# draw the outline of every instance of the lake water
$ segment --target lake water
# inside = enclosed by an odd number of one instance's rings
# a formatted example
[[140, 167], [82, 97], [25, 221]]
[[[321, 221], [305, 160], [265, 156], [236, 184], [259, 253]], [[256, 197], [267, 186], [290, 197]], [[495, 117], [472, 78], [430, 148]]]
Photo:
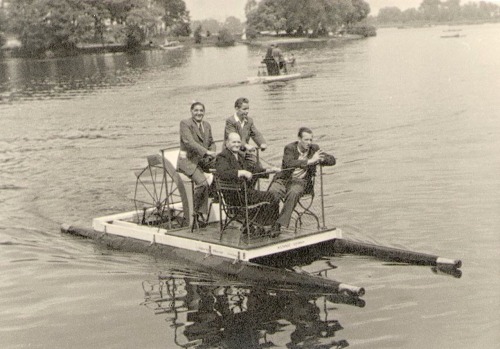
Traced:
[[[460, 38], [441, 38], [450, 27], [411, 29], [380, 29], [377, 37], [364, 40], [288, 46], [283, 49], [294, 54], [300, 70], [315, 73], [315, 77], [277, 85], [237, 85], [256, 73], [263, 50], [244, 46], [144, 52], [133, 56], [125, 54], [93, 55], [64, 59], [31, 60], [5, 59], [0, 62], [0, 348], [262, 348], [272, 343], [278, 348], [389, 348], [498, 348], [500, 340], [500, 234], [500, 25], [494, 24], [457, 27]], [[329, 277], [366, 288], [365, 307], [349, 305], [325, 296], [261, 289], [201, 274], [163, 258], [106, 249], [90, 241], [59, 233], [62, 222], [89, 227], [94, 217], [133, 210], [134, 170], [146, 165], [146, 156], [178, 143], [178, 121], [189, 116], [190, 102], [201, 99], [207, 106], [206, 116], [218, 139], [222, 138], [224, 118], [232, 114], [234, 100], [242, 95], [250, 98], [251, 114], [269, 141], [265, 159], [279, 165], [284, 144], [294, 140], [298, 126], [310, 126], [320, 147], [336, 156], [339, 164], [326, 172], [328, 225], [342, 228], [346, 238], [463, 259], [462, 278], [434, 274], [428, 267], [389, 264], [368, 257], [344, 256], [337, 258]], [[168, 295], [177, 294], [177, 301], [168, 300]]]

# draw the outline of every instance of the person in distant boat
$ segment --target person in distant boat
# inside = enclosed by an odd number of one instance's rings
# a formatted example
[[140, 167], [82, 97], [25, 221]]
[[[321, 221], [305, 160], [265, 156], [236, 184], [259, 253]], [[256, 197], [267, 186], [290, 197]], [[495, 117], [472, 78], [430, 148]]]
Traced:
[[277, 174], [268, 190], [279, 199], [284, 199], [283, 207], [272, 231], [280, 231], [281, 227], [288, 227], [294, 209], [302, 195], [309, 190], [312, 190], [312, 179], [316, 172], [316, 165], [331, 166], [335, 165], [336, 161], [335, 157], [322, 151], [318, 145], [313, 143], [313, 134], [310, 128], [305, 127], [301, 127], [298, 132], [298, 140], [285, 146], [282, 164], [282, 171]]
[[266, 55], [263, 60], [262, 63], [266, 64], [267, 72], [269, 76], [275, 76], [280, 75], [279, 63], [277, 63], [273, 55], [273, 49], [275, 48], [275, 44], [271, 44], [268, 48], [266, 54]]
[[[280, 170], [276, 168], [264, 169], [258, 162], [250, 161], [241, 150], [242, 141], [239, 134], [235, 132], [230, 132], [227, 136], [225, 143], [225, 149], [216, 156], [216, 176], [222, 180], [229, 181], [236, 183], [242, 183], [243, 180], [249, 183], [256, 177], [268, 177], [269, 173]], [[248, 204], [250, 205], [262, 202], [269, 202], [268, 207], [258, 217], [258, 223], [263, 226], [272, 226], [275, 222], [277, 218], [279, 210], [279, 199], [270, 192], [255, 190], [251, 184], [247, 186]]]
[[262, 152], [267, 149], [267, 144], [265, 139], [256, 127], [252, 118], [248, 116], [249, 110], [249, 99], [242, 97], [236, 100], [234, 104], [235, 112], [233, 115], [227, 118], [225, 124], [224, 139], [227, 139], [228, 135], [233, 132], [238, 133], [241, 139], [241, 144], [242, 150], [249, 152], [253, 152], [256, 148], [248, 143], [252, 140]]
[[203, 215], [208, 213], [208, 195], [209, 187], [213, 180], [213, 175], [209, 173], [210, 168], [214, 167], [216, 148], [213, 138], [210, 124], [204, 120], [205, 110], [205, 106], [200, 102], [194, 102], [191, 106], [191, 118], [180, 121], [180, 150], [177, 163], [177, 170], [187, 176], [194, 182], [193, 209], [195, 218], [199, 223], [203, 224], [204, 220]]
[[272, 55], [274, 59], [278, 65], [280, 72], [280, 74], [282, 70], [284, 74], [287, 74], [287, 68], [286, 61], [283, 55], [281, 50], [276, 43], [274, 46], [272, 50]]

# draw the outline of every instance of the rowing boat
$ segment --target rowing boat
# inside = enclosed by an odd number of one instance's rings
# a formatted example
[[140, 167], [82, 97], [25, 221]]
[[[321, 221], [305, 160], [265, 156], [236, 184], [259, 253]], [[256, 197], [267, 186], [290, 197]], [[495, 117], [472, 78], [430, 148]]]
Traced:
[[311, 73], [305, 73], [295, 72], [297, 73], [284, 74], [273, 76], [265, 75], [249, 77], [242, 83], [255, 84], [261, 83], [266, 84], [277, 82], [283, 82], [300, 79], [309, 78], [315, 75]]
[[[460, 260], [442, 258], [432, 255], [350, 241], [343, 239], [341, 230], [335, 227], [326, 227], [324, 216], [322, 173], [321, 167], [319, 173], [320, 190], [318, 201], [319, 207], [310, 222], [296, 220], [290, 229], [283, 229], [278, 238], [266, 235], [251, 237], [235, 222], [222, 232], [220, 223], [225, 217], [220, 205], [216, 200], [211, 200], [206, 228], [195, 227], [192, 216], [192, 184], [190, 179], [175, 171], [179, 149], [164, 149], [158, 154], [148, 157], [148, 165], [136, 172], [136, 186], [134, 198], [135, 210], [93, 219], [92, 228], [85, 228], [66, 225], [61, 226], [63, 232], [95, 239], [113, 248], [150, 253], [159, 253], [179, 262], [186, 263], [196, 269], [207, 269], [224, 275], [267, 284], [277, 283], [305, 287], [312, 287], [321, 292], [336, 292], [358, 297], [364, 294], [364, 289], [324, 277], [324, 273], [331, 268], [331, 258], [337, 253], [350, 253], [368, 255], [390, 261], [450, 268], [456, 270], [462, 266]], [[324, 260], [326, 267], [319, 270], [309, 270], [293, 264], [301, 257], [306, 257], [310, 260]]]

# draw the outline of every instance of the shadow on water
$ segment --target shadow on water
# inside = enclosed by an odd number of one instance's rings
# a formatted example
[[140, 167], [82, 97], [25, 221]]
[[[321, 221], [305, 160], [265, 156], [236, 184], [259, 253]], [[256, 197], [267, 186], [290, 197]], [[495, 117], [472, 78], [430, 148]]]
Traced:
[[362, 307], [366, 304], [361, 300], [353, 301], [352, 297], [337, 294], [321, 295], [294, 290], [273, 289], [211, 280], [200, 281], [191, 277], [168, 274], [163, 274], [153, 281], [144, 281], [142, 285], [145, 299], [142, 304], [164, 319], [174, 331], [174, 341], [177, 346], [183, 348], [215, 348], [250, 349], [278, 347], [297, 348], [344, 348], [350, 345], [347, 340], [332, 338], [343, 328], [337, 320], [331, 318], [336, 304], [348, 304]]

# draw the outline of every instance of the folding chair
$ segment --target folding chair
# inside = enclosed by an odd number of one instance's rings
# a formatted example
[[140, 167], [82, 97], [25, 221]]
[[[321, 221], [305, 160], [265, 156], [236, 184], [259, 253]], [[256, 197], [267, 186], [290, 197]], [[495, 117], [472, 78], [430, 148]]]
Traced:
[[311, 177], [310, 181], [306, 187], [304, 192], [294, 210], [296, 214], [295, 223], [295, 232], [297, 232], [298, 227], [302, 225], [302, 218], [305, 216], [309, 216], [314, 218], [317, 224], [317, 229], [326, 228], [325, 224], [324, 207], [323, 179], [322, 165], [319, 165], [320, 197], [321, 217], [322, 227], [320, 223], [320, 219], [317, 214], [313, 212], [312, 207], [315, 197], [315, 193], [316, 173]]
[[[227, 229], [230, 224], [235, 221], [241, 224], [242, 233], [246, 233], [249, 243], [251, 232], [257, 227], [263, 229], [263, 227], [255, 221], [264, 208], [270, 204], [269, 202], [265, 201], [249, 205], [248, 202], [248, 189], [246, 181], [242, 181], [234, 182], [220, 179], [215, 175], [215, 181], [219, 199], [220, 221], [220, 239], [222, 239], [223, 232]], [[222, 213], [224, 213], [224, 219], [222, 219]]]
[[298, 228], [302, 226], [302, 218], [305, 216], [309, 216], [315, 219], [317, 225], [317, 229], [320, 230], [320, 221], [318, 215], [312, 211], [311, 207], [312, 207], [315, 197], [315, 193], [314, 189], [316, 177], [314, 174], [311, 178], [296, 206], [294, 209], [294, 213], [296, 214], [295, 221], [295, 232], [297, 232]]

